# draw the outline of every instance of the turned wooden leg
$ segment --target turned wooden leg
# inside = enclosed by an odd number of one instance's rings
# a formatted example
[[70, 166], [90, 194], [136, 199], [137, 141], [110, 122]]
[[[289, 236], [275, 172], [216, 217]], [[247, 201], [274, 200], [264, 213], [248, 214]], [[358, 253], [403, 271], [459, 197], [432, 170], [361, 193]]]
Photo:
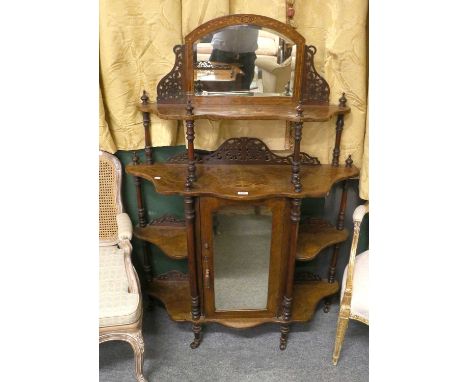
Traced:
[[147, 283], [151, 283], [153, 277], [152, 270], [151, 262], [150, 249], [148, 243], [149, 242], [144, 241], [142, 242], [143, 254], [143, 267], [145, 276], [145, 280]]
[[197, 276], [196, 254], [195, 247], [195, 233], [194, 220], [195, 216], [194, 203], [194, 198], [190, 197], [184, 197], [185, 211], [185, 216], [187, 235], [187, 253], [189, 273], [189, 279], [191, 298], [191, 304], [192, 328], [194, 335], [194, 339], [190, 346], [193, 349], [197, 348], [201, 341], [201, 327], [199, 320], [201, 315], [200, 306], [200, 300], [198, 291]]
[[298, 233], [300, 217], [301, 199], [292, 199], [291, 202], [290, 218], [291, 222], [290, 243], [289, 253], [287, 267], [287, 276], [285, 293], [283, 296], [282, 307], [283, 305], [282, 320], [280, 328], [281, 333], [280, 340], [280, 350], [284, 350], [286, 349], [292, 314], [293, 293], [294, 283], [295, 259], [296, 254]]
[[[347, 181], [345, 180], [342, 186], [342, 193], [339, 212], [337, 220], [336, 228], [340, 231], [344, 229], [344, 225], [345, 213], [347, 201]], [[332, 257], [330, 262], [328, 276], [328, 283], [334, 283], [335, 281], [336, 269], [340, 247], [342, 245], [339, 243], [335, 244]], [[325, 304], [323, 310], [325, 313], [329, 313], [331, 302], [332, 296], [325, 298]]]
[[288, 324], [281, 324], [280, 329], [281, 334], [280, 341], [280, 350], [285, 350], [287, 346], [288, 335], [290, 330], [290, 325]]
[[324, 301], [324, 305], [323, 310], [324, 313], [328, 313], [330, 309], [331, 303], [331, 297], [326, 297]]
[[340, 308], [340, 312], [337, 325], [337, 329], [333, 354], [332, 361], [334, 365], [337, 365], [338, 360], [345, 335], [348, 326], [349, 320], [349, 315], [346, 314], [344, 310]]
[[154, 298], [148, 294], [148, 305], [147, 303], [146, 311], [150, 312], [153, 311], [156, 304], [156, 302], [155, 298]]
[[192, 330], [194, 334], [194, 339], [190, 346], [193, 349], [197, 348], [200, 345], [201, 341], [201, 330], [202, 332], [201, 324], [197, 323], [193, 323], [192, 328]]

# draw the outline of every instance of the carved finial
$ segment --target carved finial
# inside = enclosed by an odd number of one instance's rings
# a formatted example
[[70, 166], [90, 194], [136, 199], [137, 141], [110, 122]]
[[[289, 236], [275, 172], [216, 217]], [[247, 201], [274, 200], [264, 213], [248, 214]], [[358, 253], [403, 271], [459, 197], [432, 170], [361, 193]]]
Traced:
[[303, 117], [303, 112], [304, 110], [302, 104], [302, 100], [300, 100], [298, 106], [296, 108], [296, 117]]
[[186, 108], [187, 115], [193, 115], [193, 111], [194, 107], [192, 106], [192, 102], [190, 98], [189, 97]]
[[148, 103], [149, 98], [145, 90], [143, 90], [143, 95], [141, 97], [142, 103], [145, 105], [149, 104]]
[[339, 106], [342, 107], [346, 107], [347, 100], [344, 92], [343, 91], [342, 95], [339, 100]]
[[353, 161], [351, 157], [351, 155], [349, 155], [345, 162], [346, 163], [346, 167], [352, 167], [353, 163]]
[[294, 5], [295, 1], [296, 0], [287, 0], [286, 3], [286, 23], [290, 25], [291, 27], [296, 28], [297, 26], [294, 20], [293, 20], [295, 13]]
[[138, 165], [140, 162], [140, 160], [136, 152], [137, 151], [133, 151], [132, 161], [133, 165]]

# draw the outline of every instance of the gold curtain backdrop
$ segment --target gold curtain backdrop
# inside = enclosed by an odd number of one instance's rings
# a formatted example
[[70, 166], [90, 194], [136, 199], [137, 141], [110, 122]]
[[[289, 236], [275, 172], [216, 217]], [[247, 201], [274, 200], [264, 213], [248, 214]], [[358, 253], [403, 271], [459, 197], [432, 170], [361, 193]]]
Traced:
[[[132, 150], [145, 148], [141, 114], [135, 106], [145, 88], [151, 100], [155, 100], [157, 82], [171, 70], [174, 63], [173, 45], [184, 43], [182, 38], [199, 25], [213, 18], [236, 13], [250, 13], [263, 15], [285, 22], [286, 0], [128, 0], [122, 1], [100, 0], [100, 149], [113, 153], [118, 150]], [[307, 43], [317, 47], [315, 62], [317, 71], [324, 76], [331, 88], [330, 102], [336, 104], [342, 92], [346, 93], [351, 112], [345, 118], [340, 157], [342, 163], [350, 153], [356, 166], [361, 167], [360, 196], [368, 200], [368, 158], [366, 128], [367, 102], [367, 0], [296, 0], [294, 6], [297, 29], [305, 38]], [[254, 136], [263, 140], [272, 150], [283, 150], [287, 144], [286, 123], [281, 121], [229, 121], [217, 122], [196, 120], [195, 148], [214, 150], [228, 137]], [[335, 136], [335, 120], [323, 123], [305, 123], [301, 150], [318, 157], [324, 163], [330, 163]], [[183, 127], [179, 122], [162, 120], [152, 115], [151, 134], [153, 146], [167, 146], [185, 143]]]

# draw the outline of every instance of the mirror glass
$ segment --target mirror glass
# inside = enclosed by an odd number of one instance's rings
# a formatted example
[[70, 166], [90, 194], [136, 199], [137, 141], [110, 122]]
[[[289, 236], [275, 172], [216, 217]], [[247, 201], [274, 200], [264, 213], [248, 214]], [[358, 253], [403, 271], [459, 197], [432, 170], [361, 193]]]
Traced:
[[269, 208], [261, 206], [224, 207], [213, 214], [213, 226], [214, 276], [215, 308], [218, 311], [251, 309], [256, 310], [263, 310], [267, 308], [269, 271], [270, 263], [270, 250], [272, 235], [272, 213]]
[[292, 96], [292, 90], [295, 67], [295, 54], [296, 48], [292, 41], [272, 30], [252, 25], [235, 25], [218, 30], [196, 41], [193, 47], [194, 94], [200, 96], [221, 95], [244, 96]]

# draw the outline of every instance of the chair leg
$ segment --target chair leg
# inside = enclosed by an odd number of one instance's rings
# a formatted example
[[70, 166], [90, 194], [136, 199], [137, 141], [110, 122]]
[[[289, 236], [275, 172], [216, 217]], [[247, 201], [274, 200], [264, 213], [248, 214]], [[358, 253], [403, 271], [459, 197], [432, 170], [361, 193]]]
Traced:
[[340, 309], [340, 312], [337, 325], [337, 329], [333, 354], [333, 358], [332, 360], [334, 365], [337, 365], [338, 360], [348, 325], [349, 321], [349, 317], [343, 309]]
[[132, 339], [128, 341], [131, 345], [133, 349], [134, 353], [135, 361], [135, 375], [138, 382], [147, 382], [146, 378], [143, 375], [144, 351], [144, 344], [141, 330], [128, 338]]

